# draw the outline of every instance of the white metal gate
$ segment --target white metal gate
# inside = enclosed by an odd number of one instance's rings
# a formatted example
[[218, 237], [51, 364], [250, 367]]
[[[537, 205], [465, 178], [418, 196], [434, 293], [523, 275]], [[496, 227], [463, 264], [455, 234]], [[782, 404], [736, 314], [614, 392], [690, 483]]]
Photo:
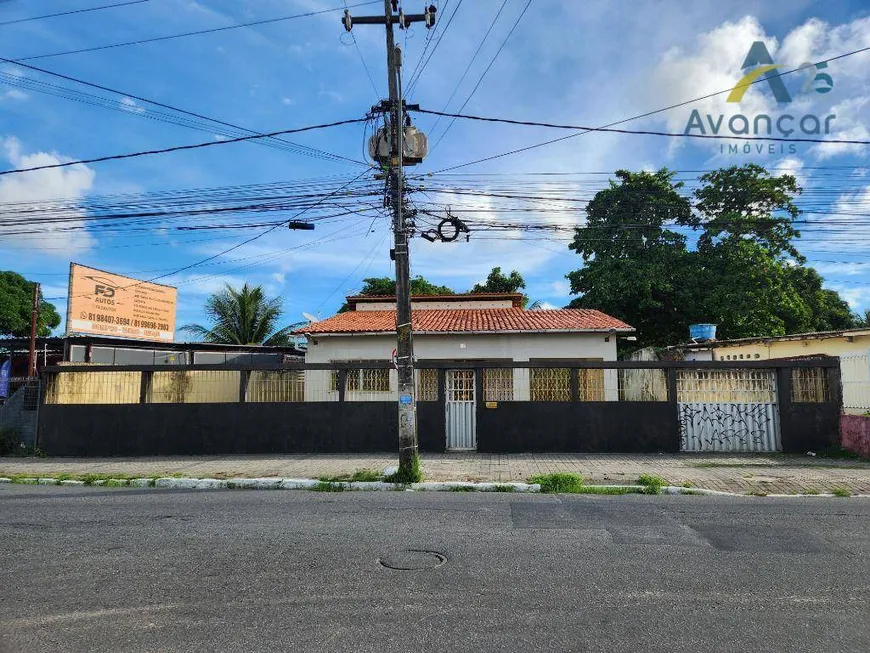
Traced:
[[764, 452], [781, 451], [781, 446], [776, 391], [776, 379], [773, 370], [755, 369], [736, 369], [732, 370], [678, 370], [677, 375], [677, 387], [681, 442], [681, 450], [689, 452]]
[[476, 419], [475, 374], [474, 370], [446, 370], [446, 426], [447, 450], [476, 450]]
[[858, 354], [852, 355], [840, 356], [841, 377], [843, 396], [843, 405], [845, 413], [860, 414], [870, 410], [870, 362], [868, 354]]

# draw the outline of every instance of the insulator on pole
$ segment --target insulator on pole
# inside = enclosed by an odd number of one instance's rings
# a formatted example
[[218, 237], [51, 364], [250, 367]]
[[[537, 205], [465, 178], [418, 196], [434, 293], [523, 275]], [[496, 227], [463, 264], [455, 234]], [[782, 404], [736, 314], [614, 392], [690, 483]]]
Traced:
[[342, 21], [347, 32], [351, 32], [353, 25], [353, 20], [348, 9], [345, 9], [344, 14]]
[[431, 29], [435, 23], [435, 16], [437, 12], [437, 8], [433, 5], [429, 5], [424, 12], [425, 22], [427, 29]]

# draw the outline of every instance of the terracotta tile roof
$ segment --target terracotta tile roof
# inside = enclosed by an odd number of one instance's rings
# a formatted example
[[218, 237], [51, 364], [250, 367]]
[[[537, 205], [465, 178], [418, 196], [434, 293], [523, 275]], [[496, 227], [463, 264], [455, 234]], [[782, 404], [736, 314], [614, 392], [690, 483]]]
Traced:
[[[415, 332], [447, 333], [458, 332], [594, 331], [606, 331], [612, 329], [620, 331], [634, 331], [632, 327], [621, 321], [596, 310], [584, 309], [566, 309], [531, 311], [515, 308], [500, 308], [496, 309], [470, 309], [414, 310], [413, 315], [413, 327]], [[395, 330], [395, 311], [385, 310], [370, 311], [348, 311], [300, 329], [297, 333], [357, 333], [390, 332]]]

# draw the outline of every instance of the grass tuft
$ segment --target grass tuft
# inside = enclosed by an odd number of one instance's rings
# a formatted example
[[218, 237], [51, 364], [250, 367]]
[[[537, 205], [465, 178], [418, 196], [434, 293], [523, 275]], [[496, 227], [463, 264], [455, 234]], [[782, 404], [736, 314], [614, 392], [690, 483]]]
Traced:
[[851, 497], [851, 492], [847, 488], [841, 487], [832, 488], [832, 494], [837, 497]]
[[460, 485], [450, 486], [447, 491], [456, 492], [472, 492], [476, 491], [476, 487], [472, 486]]
[[820, 491], [816, 488], [806, 488], [803, 492], [803, 494], [812, 495], [816, 495], [820, 494]]
[[409, 485], [409, 484], [423, 481], [423, 476], [420, 467], [420, 463], [419, 456], [415, 455], [412, 460], [412, 464], [408, 467], [403, 468], [401, 464], [395, 473], [383, 478], [384, 482]]
[[663, 486], [667, 485], [667, 481], [664, 479], [656, 475], [646, 474], [642, 474], [638, 479], [637, 484], [644, 486], [644, 493], [649, 494], [661, 494]]
[[324, 476], [319, 478], [320, 481], [329, 482], [375, 482], [384, 480], [384, 475], [376, 471], [364, 469], [355, 471], [351, 474], [343, 474], [335, 476]]
[[536, 475], [530, 478], [529, 482], [533, 484], [539, 484], [541, 487], [541, 493], [555, 494], [564, 493], [579, 493], [583, 485], [583, 479], [581, 475], [573, 473], [558, 472], [554, 473]]
[[498, 484], [493, 487], [493, 491], [495, 492], [512, 493], [516, 491], [516, 486], [511, 485]]
[[321, 480], [316, 485], [311, 488], [312, 491], [327, 492], [342, 492], [348, 489], [345, 485], [339, 482], [325, 481]]

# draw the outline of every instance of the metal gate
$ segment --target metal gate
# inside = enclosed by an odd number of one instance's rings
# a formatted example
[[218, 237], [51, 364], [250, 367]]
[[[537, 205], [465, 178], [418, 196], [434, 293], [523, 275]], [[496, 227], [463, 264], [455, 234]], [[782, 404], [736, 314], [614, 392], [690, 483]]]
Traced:
[[446, 426], [447, 450], [453, 451], [470, 450], [476, 450], [476, 419], [475, 374], [474, 370], [446, 370]]
[[682, 452], [770, 452], [782, 450], [780, 435], [776, 393], [776, 380], [773, 370], [759, 369], [736, 369], [732, 370], [681, 370], [677, 372], [677, 392]]

